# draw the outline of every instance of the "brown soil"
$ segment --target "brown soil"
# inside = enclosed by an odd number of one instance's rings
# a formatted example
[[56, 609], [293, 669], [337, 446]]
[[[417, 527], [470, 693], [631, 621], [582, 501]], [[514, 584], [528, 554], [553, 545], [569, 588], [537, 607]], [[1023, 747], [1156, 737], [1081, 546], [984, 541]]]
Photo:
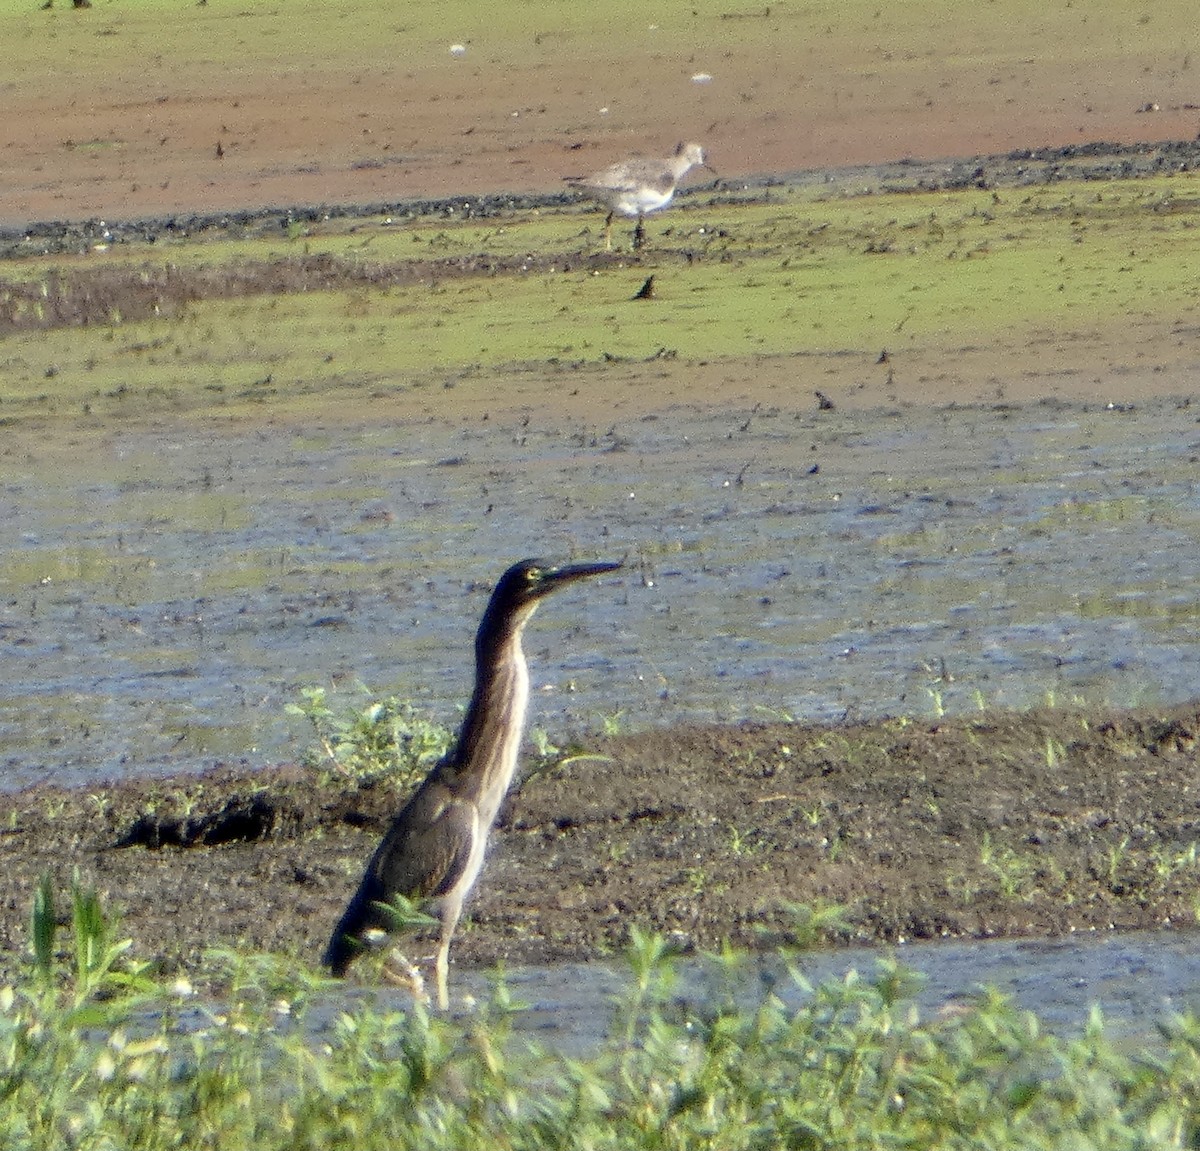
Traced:
[[[1087, 717], [1058, 711], [931, 724], [895, 721], [860, 727], [756, 726], [685, 728], [595, 740], [589, 753], [527, 780], [503, 816], [476, 899], [454, 953], [459, 963], [534, 962], [607, 955], [627, 941], [630, 925], [666, 932], [683, 948], [787, 941], [797, 926], [790, 905], [842, 904], [847, 928], [832, 937], [869, 941], [1057, 934], [1078, 931], [1193, 925], [1200, 810], [1195, 761], [1200, 709]], [[22, 951], [35, 882], [49, 872], [63, 890], [75, 868], [121, 911], [139, 956], [195, 965], [204, 947], [233, 944], [318, 956], [361, 868], [398, 805], [385, 785], [360, 789], [290, 769], [249, 776], [218, 772], [192, 781], [128, 783], [88, 794], [38, 789], [10, 798], [0, 854], [6, 881], [0, 935], [7, 967]]]
[[[684, 137], [702, 140], [722, 178], [875, 164], [902, 159], [973, 156], [1087, 143], [1195, 139], [1200, 122], [1190, 60], [1172, 12], [1129, 11], [1116, 19], [1081, 4], [1028, 17], [1022, 6], [988, 5], [959, 26], [939, 20], [937, 9], [881, 6], [863, 28], [823, 17], [806, 5], [733, 4], [622, 59], [598, 41], [581, 50], [530, 34], [509, 59], [501, 46], [473, 44], [464, 60], [407, 58], [400, 15], [372, 29], [360, 62], [314, 72], [263, 59], [249, 67], [217, 58], [190, 60], [165, 74], [158, 56], [163, 31], [115, 2], [73, 12], [61, 2], [43, 13], [31, 2], [24, 35], [47, 38], [50, 52], [69, 28], [95, 31], [80, 65], [95, 72], [64, 84], [62, 68], [44, 67], [7, 86], [0, 223], [101, 218], [108, 221], [259, 206], [389, 202], [420, 197], [562, 190], [562, 176], [591, 171], [635, 148], [658, 153]], [[293, 17], [286, 8], [215, 4], [197, 10], [181, 3], [178, 19], [210, 21], [214, 44], [235, 30], [236, 42], [272, 44]], [[106, 75], [106, 49], [139, 43], [144, 40], [145, 66]], [[693, 72], [711, 70], [710, 85], [683, 84]], [[939, 22], [925, 37], [913, 32], [930, 19]]]

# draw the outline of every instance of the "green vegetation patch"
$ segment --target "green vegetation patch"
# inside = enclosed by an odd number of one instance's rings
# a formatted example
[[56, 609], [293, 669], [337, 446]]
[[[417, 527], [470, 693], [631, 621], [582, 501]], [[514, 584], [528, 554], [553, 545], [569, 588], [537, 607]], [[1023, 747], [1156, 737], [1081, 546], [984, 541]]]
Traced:
[[31, 959], [21, 980], [0, 990], [0, 1132], [7, 1146], [28, 1148], [253, 1146], [258, 1149], [352, 1147], [704, 1148], [1055, 1147], [1124, 1148], [1194, 1146], [1200, 1127], [1200, 1021], [1188, 1014], [1166, 1020], [1155, 1051], [1123, 1051], [1107, 1038], [1098, 1012], [1077, 1039], [1046, 1035], [1037, 1019], [991, 991], [927, 1020], [910, 1001], [918, 979], [895, 963], [881, 962], [873, 975], [809, 985], [795, 953], [782, 955], [787, 978], [748, 1004], [735, 993], [746, 982], [745, 957], [731, 951], [708, 960], [710, 993], [694, 1006], [677, 997], [679, 962], [662, 938], [633, 931], [625, 984], [604, 1037], [578, 1057], [542, 1051], [515, 1030], [522, 1008], [499, 980], [489, 998], [455, 1017], [434, 1017], [420, 1003], [406, 1009], [372, 997], [344, 1001], [327, 1017], [335, 989], [305, 967], [267, 956], [220, 953], [209, 960], [221, 979], [221, 995], [200, 996], [189, 979], [157, 980], [138, 964], [94, 891], [73, 884], [66, 946], [57, 931], [54, 887], [46, 880], [37, 891], [31, 923]]
[[[0, 283], [1, 418], [28, 414], [236, 408], [316, 393], [391, 390], [447, 383], [470, 373], [662, 358], [739, 362], [762, 356], [898, 349], [935, 352], [997, 340], [1009, 344], [1068, 343], [1106, 325], [1194, 324], [1200, 235], [1187, 208], [1197, 198], [1193, 176], [1130, 182], [823, 198], [810, 191], [773, 192], [769, 203], [693, 199], [651, 226], [653, 245], [635, 265], [597, 252], [601, 214], [583, 206], [520, 214], [493, 225], [332, 221], [295, 240], [168, 244], [9, 264]], [[653, 299], [633, 299], [648, 275], [656, 279]]]

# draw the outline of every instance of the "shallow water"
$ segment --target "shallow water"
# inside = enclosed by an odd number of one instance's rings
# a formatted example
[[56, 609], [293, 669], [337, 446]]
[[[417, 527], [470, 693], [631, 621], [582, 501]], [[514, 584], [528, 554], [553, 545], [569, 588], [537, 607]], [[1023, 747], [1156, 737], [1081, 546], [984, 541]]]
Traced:
[[397, 692], [453, 724], [470, 689], [469, 644], [492, 581], [509, 561], [529, 554], [629, 557], [627, 570], [549, 601], [526, 637], [537, 697], [532, 718], [554, 736], [615, 721], [623, 727], [764, 716], [824, 720], [1070, 702], [1122, 705], [1190, 700], [1200, 679], [1198, 429], [1192, 416], [1167, 402], [1133, 411], [1058, 406], [847, 413], [675, 409], [601, 430], [511, 419], [463, 425], [311, 418], [302, 427], [189, 422], [78, 427], [52, 444], [36, 429], [8, 428], [0, 469], [0, 515], [14, 530], [0, 564], [0, 632], [8, 685], [0, 704], [0, 787], [199, 769], [223, 759], [263, 763], [294, 758], [308, 745], [308, 732], [282, 709], [307, 684]]
[[[917, 943], [886, 951], [867, 947], [799, 954], [795, 964], [811, 985], [857, 972], [866, 981], [875, 976], [877, 960], [888, 956], [921, 976], [921, 987], [913, 999], [926, 1019], [944, 1009], [970, 1002], [986, 986], [1007, 994], [1018, 1009], [1034, 1012], [1044, 1029], [1065, 1038], [1082, 1034], [1094, 1006], [1101, 1010], [1107, 1036], [1133, 1049], [1159, 1041], [1156, 1024], [1184, 1011], [1200, 1012], [1200, 948], [1194, 934], [1133, 932], [1124, 934], [1073, 936], [1057, 940]], [[629, 990], [631, 976], [617, 966], [592, 963], [506, 969], [503, 979], [514, 1000], [526, 1006], [516, 1019], [516, 1030], [553, 1050], [579, 1056], [596, 1050], [608, 1035], [616, 999]], [[807, 992], [795, 984], [777, 959], [765, 957], [743, 971], [734, 987], [735, 999], [749, 1008], [769, 989], [793, 1009], [806, 1002]], [[702, 1006], [711, 999], [719, 977], [697, 961], [681, 961], [676, 998], [681, 1009]], [[452, 998], [469, 995], [484, 1001], [491, 993], [490, 978], [479, 972], [453, 970]], [[355, 990], [351, 996], [376, 996], [397, 1009], [407, 1004], [406, 993], [393, 990]], [[318, 1008], [313, 1018], [319, 1030], [345, 1003], [340, 997]]]

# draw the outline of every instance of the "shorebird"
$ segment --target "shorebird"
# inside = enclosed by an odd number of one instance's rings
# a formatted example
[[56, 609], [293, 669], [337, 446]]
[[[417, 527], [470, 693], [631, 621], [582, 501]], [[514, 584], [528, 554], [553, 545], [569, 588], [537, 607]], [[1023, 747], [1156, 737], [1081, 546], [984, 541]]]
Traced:
[[605, 224], [605, 249], [611, 251], [611, 225], [615, 214], [638, 219], [634, 234], [634, 250], [640, 249], [644, 242], [643, 216], [668, 206], [679, 182], [690, 169], [698, 166], [712, 169], [707, 163], [703, 148], [697, 143], [679, 143], [672, 156], [663, 159], [633, 158], [614, 164], [588, 177], [565, 177], [566, 181], [594, 200], [610, 208]]
[[387, 931], [394, 921], [385, 904], [396, 896], [435, 902], [440, 913], [440, 939], [435, 966], [439, 1008], [446, 1009], [449, 1001], [447, 984], [449, 947], [465, 900], [482, 869], [487, 839], [516, 768], [528, 705], [529, 677], [521, 642], [523, 631], [544, 596], [568, 584], [622, 567], [622, 562], [600, 562], [558, 566], [532, 558], [511, 566], [498, 581], [480, 624], [475, 643], [476, 678], [474, 692], [456, 745], [435, 767], [398, 814], [368, 864], [359, 887], [333, 932], [323, 960], [335, 976], [343, 976], [372, 930]]

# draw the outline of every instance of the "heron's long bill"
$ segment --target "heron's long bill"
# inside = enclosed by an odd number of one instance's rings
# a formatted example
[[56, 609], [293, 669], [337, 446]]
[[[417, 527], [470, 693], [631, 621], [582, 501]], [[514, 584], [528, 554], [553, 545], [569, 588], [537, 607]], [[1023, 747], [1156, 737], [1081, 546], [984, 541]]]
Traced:
[[540, 570], [541, 579], [536, 590], [537, 595], [548, 594], [560, 587], [578, 580], [616, 570], [622, 567], [624, 561], [600, 561], [596, 562], [546, 567]]

